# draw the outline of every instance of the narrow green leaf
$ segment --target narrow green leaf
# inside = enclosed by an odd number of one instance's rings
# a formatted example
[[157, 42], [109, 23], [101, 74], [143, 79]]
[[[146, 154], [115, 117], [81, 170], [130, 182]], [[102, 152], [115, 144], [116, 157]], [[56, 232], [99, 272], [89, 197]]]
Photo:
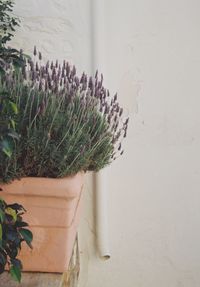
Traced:
[[11, 157], [12, 153], [12, 148], [9, 142], [5, 139], [6, 140], [1, 141], [1, 147], [3, 152], [9, 157]]
[[3, 223], [5, 218], [5, 214], [3, 210], [0, 208], [0, 219], [1, 223]]
[[18, 132], [17, 134], [14, 130], [10, 130], [7, 134], [8, 136], [14, 139], [20, 140], [19, 139], [19, 137]]
[[9, 102], [12, 109], [15, 114], [19, 113], [18, 112], [18, 109], [16, 104], [13, 102], [11, 101]]
[[21, 281], [21, 271], [19, 267], [17, 266], [12, 265], [10, 269], [10, 273], [12, 278], [16, 281], [20, 283]]
[[15, 130], [16, 125], [14, 120], [12, 119], [11, 118], [10, 122], [13, 129]]
[[2, 224], [0, 224], [0, 243], [2, 240], [2, 235], [3, 233], [2, 228]]
[[12, 154], [12, 151], [11, 150], [7, 148], [3, 148], [2, 151], [10, 158]]

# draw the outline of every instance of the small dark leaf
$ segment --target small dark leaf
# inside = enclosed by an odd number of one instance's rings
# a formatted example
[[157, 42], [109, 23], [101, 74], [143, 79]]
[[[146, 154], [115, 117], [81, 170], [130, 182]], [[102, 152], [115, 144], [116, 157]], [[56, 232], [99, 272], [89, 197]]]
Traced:
[[0, 264], [5, 266], [6, 264], [6, 254], [5, 253], [1, 251], [0, 254]]
[[18, 250], [15, 245], [15, 242], [14, 244], [10, 246], [10, 248], [7, 247], [6, 249], [7, 253], [11, 259], [12, 258], [15, 259], [16, 258], [18, 254]]
[[11, 241], [15, 241], [18, 237], [18, 235], [16, 231], [12, 230], [7, 230], [7, 239]]
[[5, 214], [5, 220], [6, 224], [13, 224], [13, 217], [11, 215], [7, 214]]
[[23, 238], [29, 246], [31, 248], [32, 248], [31, 241], [32, 243], [33, 237], [32, 232], [30, 230], [26, 229], [22, 228], [24, 229], [20, 229], [19, 231]]
[[18, 268], [22, 269], [22, 264], [20, 260], [15, 258], [13, 259], [11, 259], [11, 264], [18, 267]]
[[22, 221], [22, 222], [17, 221], [15, 225], [17, 227], [27, 227], [28, 225], [28, 223]]

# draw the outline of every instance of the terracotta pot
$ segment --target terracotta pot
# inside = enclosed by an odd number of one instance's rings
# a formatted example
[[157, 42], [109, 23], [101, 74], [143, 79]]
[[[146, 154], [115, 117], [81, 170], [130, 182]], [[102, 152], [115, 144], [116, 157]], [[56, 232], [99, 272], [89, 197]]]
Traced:
[[22, 261], [24, 271], [51, 272], [56, 272], [61, 273], [67, 270], [72, 252], [77, 230], [78, 221], [79, 221], [84, 174], [79, 172], [76, 176], [59, 179], [45, 178], [37, 178], [29, 177], [16, 180], [9, 184], [0, 184], [0, 188], [3, 190], [0, 195], [7, 203], [14, 203], [16, 202], [23, 205], [27, 212], [24, 216], [24, 221], [28, 222], [33, 233], [33, 247], [32, 251], [24, 242], [19, 256]]

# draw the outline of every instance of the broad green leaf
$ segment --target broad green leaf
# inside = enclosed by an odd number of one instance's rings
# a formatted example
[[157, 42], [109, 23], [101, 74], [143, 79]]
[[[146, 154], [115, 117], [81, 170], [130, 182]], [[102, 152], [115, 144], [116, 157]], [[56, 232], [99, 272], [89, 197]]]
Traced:
[[14, 280], [20, 283], [21, 281], [21, 271], [19, 267], [17, 266], [12, 265], [10, 269], [10, 273], [11, 275]]
[[8, 206], [5, 210], [5, 213], [12, 216], [14, 220], [15, 223], [17, 219], [17, 214], [15, 210], [9, 207]]
[[19, 230], [19, 231], [23, 238], [29, 246], [31, 249], [32, 247], [31, 243], [33, 239], [33, 235], [31, 231], [27, 229], [23, 229], [25, 228]]

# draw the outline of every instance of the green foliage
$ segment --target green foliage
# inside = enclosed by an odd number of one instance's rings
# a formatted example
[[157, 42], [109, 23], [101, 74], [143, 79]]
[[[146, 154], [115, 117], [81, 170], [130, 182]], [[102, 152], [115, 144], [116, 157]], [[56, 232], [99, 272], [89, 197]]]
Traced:
[[0, 0], [0, 38], [1, 46], [5, 44], [9, 41], [10, 41], [13, 36], [13, 32], [15, 31], [15, 27], [18, 26], [19, 26], [19, 20], [15, 17], [11, 15], [11, 13], [13, 9], [13, 1], [7, 0]]
[[19, 69], [19, 67], [23, 66], [25, 62], [25, 57], [26, 57], [20, 49], [20, 51], [14, 48], [8, 47], [7, 44], [12, 38], [14, 35], [15, 30], [18, 25], [19, 27], [19, 20], [18, 18], [13, 16], [12, 14], [13, 8], [13, 1], [9, 0], [0, 0], [0, 73], [4, 73], [5, 71], [5, 67], [8, 63], [12, 63], [14, 65], [15, 69]]
[[21, 268], [16, 263], [14, 266], [13, 264], [10, 268], [10, 273], [12, 278], [16, 281], [20, 283], [21, 281]]
[[7, 203], [0, 198], [0, 274], [3, 273], [7, 265], [11, 276], [15, 281], [20, 282], [21, 280], [21, 275], [22, 265], [21, 261], [17, 258], [20, 250], [22, 246], [22, 242], [25, 241], [31, 248], [32, 237], [32, 233], [26, 227], [29, 225], [23, 221], [23, 215], [25, 211], [23, 207], [17, 203], [8, 205]]
[[0, 124], [0, 149], [4, 154], [10, 158], [12, 154], [12, 150], [14, 142], [13, 140], [19, 138], [18, 135], [15, 130], [15, 116], [18, 112], [18, 110], [16, 104], [10, 100], [8, 95], [7, 94], [3, 92], [1, 97], [0, 106], [0, 111], [3, 116], [4, 113], [4, 117], [1, 117]]
[[[88, 82], [86, 74], [83, 74], [80, 80], [76, 75], [75, 67], [70, 67], [68, 63], [64, 62], [62, 68], [57, 62], [44, 65], [28, 61], [26, 69], [22, 69], [17, 72], [10, 67], [6, 70], [6, 74], [0, 78], [0, 103], [1, 107], [0, 122], [0, 140], [4, 139], [5, 144], [1, 146], [0, 159], [0, 177], [5, 181], [26, 176], [45, 177], [62, 177], [74, 174], [80, 171], [86, 171], [90, 170], [97, 171], [109, 164], [119, 155], [123, 153], [121, 149], [121, 141], [126, 136], [128, 120], [122, 118], [122, 110], [117, 102], [117, 95], [111, 98], [108, 91], [102, 86], [102, 76], [100, 81], [96, 73], [95, 79], [90, 78]], [[11, 122], [15, 122], [14, 126]]]

